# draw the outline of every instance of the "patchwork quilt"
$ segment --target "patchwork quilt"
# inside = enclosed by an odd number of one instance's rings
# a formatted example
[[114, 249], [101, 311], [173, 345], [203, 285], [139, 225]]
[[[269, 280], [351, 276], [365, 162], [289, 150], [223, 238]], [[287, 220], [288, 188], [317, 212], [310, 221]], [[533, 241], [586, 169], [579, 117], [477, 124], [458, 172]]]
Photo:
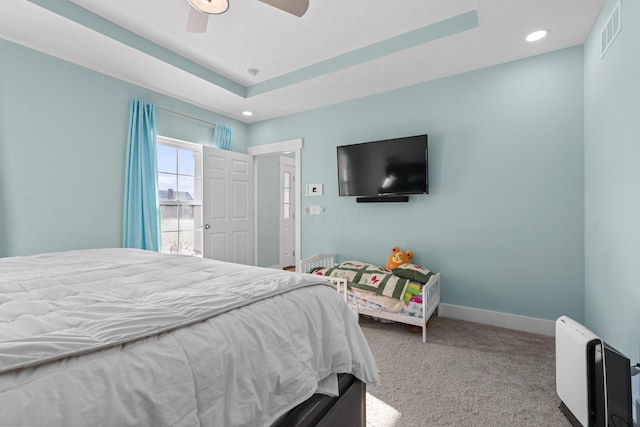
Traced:
[[349, 283], [349, 287], [372, 292], [376, 294], [398, 299], [402, 298], [409, 283], [409, 279], [403, 278], [393, 274], [391, 271], [379, 266], [358, 261], [345, 261], [333, 267], [327, 268], [317, 268], [312, 271], [314, 274], [340, 278], [346, 278]]

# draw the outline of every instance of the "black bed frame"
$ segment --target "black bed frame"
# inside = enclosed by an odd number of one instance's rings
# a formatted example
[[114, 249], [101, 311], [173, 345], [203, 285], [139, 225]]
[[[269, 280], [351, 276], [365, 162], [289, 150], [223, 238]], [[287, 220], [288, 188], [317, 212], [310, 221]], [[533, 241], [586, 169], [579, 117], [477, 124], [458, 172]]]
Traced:
[[339, 397], [332, 397], [320, 394], [315, 394], [306, 401], [284, 414], [273, 423], [271, 427], [308, 427], [312, 426], [323, 427], [366, 427], [366, 385], [350, 374], [338, 374]]

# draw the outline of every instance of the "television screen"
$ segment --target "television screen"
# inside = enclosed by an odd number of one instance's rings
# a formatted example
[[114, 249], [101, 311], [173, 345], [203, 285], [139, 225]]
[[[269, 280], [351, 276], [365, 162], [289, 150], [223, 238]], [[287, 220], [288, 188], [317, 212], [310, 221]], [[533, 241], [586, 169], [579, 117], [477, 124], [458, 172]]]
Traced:
[[337, 146], [339, 196], [373, 197], [382, 196], [418, 194], [428, 194], [428, 152], [427, 135], [414, 136], [348, 145]]

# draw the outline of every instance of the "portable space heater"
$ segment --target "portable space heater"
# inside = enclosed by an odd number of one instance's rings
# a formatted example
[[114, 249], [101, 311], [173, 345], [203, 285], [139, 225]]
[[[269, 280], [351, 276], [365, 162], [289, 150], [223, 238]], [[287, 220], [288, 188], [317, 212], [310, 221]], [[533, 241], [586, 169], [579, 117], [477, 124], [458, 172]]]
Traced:
[[562, 316], [556, 320], [556, 390], [561, 402], [560, 409], [575, 427], [631, 427], [633, 422], [631, 411], [631, 365], [629, 359], [605, 343], [591, 331], [567, 316]]
[[[605, 426], [601, 423], [596, 425], [596, 412], [595, 408], [596, 387], [604, 387], [604, 384], [598, 384], [595, 373], [596, 354], [601, 354], [602, 341], [598, 336], [567, 316], [562, 316], [556, 320], [555, 334], [556, 348], [556, 390], [561, 402], [560, 408], [574, 426]], [[599, 395], [605, 393], [601, 388]]]

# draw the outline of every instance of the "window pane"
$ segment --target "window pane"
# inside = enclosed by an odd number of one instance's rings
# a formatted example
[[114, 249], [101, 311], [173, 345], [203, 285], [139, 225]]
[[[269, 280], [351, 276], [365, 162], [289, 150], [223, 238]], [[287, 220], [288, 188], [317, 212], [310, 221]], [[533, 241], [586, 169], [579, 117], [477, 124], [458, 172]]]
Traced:
[[179, 188], [178, 196], [178, 200], [182, 200], [189, 201], [196, 200], [194, 178], [189, 176], [178, 176], [178, 190]]
[[290, 217], [290, 204], [286, 203], [284, 203], [283, 208], [283, 218], [285, 219], [289, 219]]
[[179, 239], [179, 253], [186, 255], [196, 255], [194, 248], [194, 231], [181, 231]]
[[177, 189], [178, 187], [177, 176], [164, 173], [158, 173], [159, 200], [177, 200]]
[[195, 206], [180, 206], [180, 212], [179, 223], [180, 231], [184, 231], [186, 230], [191, 231], [195, 230], [194, 219], [194, 212], [196, 208]]
[[178, 173], [184, 175], [195, 175], [195, 169], [194, 152], [190, 150], [178, 149]]
[[178, 232], [161, 232], [161, 253], [177, 253], [178, 247]]
[[169, 231], [178, 231], [178, 206], [174, 206], [160, 205], [160, 218], [161, 224], [160, 224], [162, 232]]
[[161, 172], [173, 173], [177, 173], [176, 167], [177, 167], [176, 161], [177, 157], [177, 149], [175, 148], [159, 144], [157, 144], [157, 157], [158, 171]]
[[285, 188], [283, 191], [283, 195], [284, 203], [290, 203], [290, 190], [289, 188]]
[[[162, 252], [202, 256], [202, 208], [200, 204], [202, 200], [202, 154], [185, 147], [180, 148], [159, 143], [157, 147], [158, 151], [158, 184], [159, 189], [162, 248]], [[187, 203], [199, 203], [194, 206], [179, 206], [180, 201]], [[166, 203], [171, 201], [173, 205]]]
[[289, 188], [291, 179], [290, 177], [290, 173], [286, 172], [283, 175], [283, 187], [285, 188]]

